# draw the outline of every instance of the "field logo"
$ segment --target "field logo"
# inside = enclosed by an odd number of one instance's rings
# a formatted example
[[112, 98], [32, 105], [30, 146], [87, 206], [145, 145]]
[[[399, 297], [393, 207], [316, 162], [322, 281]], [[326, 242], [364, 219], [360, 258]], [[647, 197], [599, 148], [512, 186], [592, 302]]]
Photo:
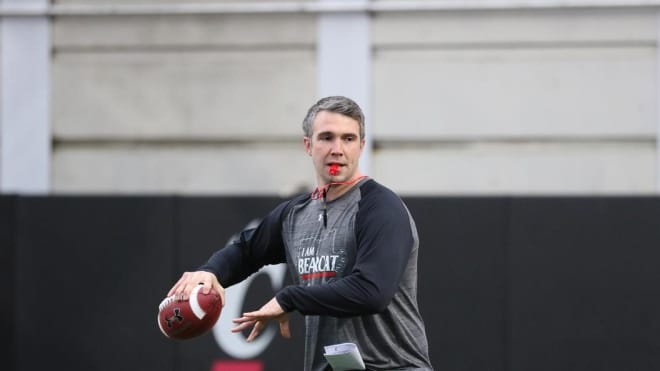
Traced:
[[[237, 359], [249, 359], [257, 357], [267, 349], [278, 331], [272, 326], [268, 326], [265, 331], [250, 343], [246, 342], [246, 339], [242, 333], [233, 333], [229, 330], [235, 326], [232, 319], [241, 317], [246, 294], [251, 284], [255, 277], [261, 274], [265, 274], [269, 277], [272, 287], [275, 292], [282, 288], [287, 269], [286, 264], [272, 265], [263, 267], [260, 271], [252, 275], [242, 282], [226, 289], [226, 302], [219, 320], [213, 328], [213, 334], [220, 348], [228, 355]], [[260, 220], [254, 220], [245, 228], [252, 228], [257, 226]]]

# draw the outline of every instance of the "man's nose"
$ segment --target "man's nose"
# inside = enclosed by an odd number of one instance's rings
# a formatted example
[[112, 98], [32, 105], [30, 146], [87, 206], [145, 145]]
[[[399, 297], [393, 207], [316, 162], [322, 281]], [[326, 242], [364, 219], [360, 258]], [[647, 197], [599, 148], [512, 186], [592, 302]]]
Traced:
[[332, 154], [337, 155], [342, 155], [343, 153], [343, 145], [340, 139], [337, 139], [332, 142], [332, 149], [331, 147]]

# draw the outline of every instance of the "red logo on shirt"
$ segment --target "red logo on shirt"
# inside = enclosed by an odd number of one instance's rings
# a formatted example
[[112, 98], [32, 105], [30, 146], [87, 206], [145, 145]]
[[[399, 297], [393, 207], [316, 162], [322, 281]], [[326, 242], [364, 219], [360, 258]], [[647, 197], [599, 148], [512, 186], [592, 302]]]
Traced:
[[300, 279], [302, 280], [306, 280], [315, 278], [324, 277], [332, 277], [336, 276], [336, 272], [332, 271], [326, 271], [324, 272], [317, 272], [304, 274], [300, 275]]

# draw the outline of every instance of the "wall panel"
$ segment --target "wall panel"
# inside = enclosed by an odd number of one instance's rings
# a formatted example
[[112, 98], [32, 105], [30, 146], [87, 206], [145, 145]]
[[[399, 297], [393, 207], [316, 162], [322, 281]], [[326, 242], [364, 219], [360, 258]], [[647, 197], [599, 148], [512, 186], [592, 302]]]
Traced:
[[590, 43], [613, 42], [626, 43], [653, 42], [657, 37], [655, 13], [643, 8], [620, 8], [614, 9], [586, 7], [581, 9], [573, 8], [569, 9], [483, 10], [469, 10], [378, 13], [373, 20], [373, 41], [375, 46], [385, 48], [411, 46], [427, 47], [435, 45], [439, 47], [463, 46], [486, 47], [501, 44], [517, 44], [530, 46], [534, 44], [555, 43]]
[[99, 139], [168, 138], [184, 140], [191, 137], [209, 139], [245, 138], [253, 140], [299, 137], [302, 131], [301, 124], [304, 113], [313, 100], [314, 54], [312, 50], [298, 51], [248, 51], [187, 53], [183, 52], [86, 54], [66, 54], [57, 56], [53, 63], [53, 129], [55, 137], [63, 141], [70, 139]]
[[379, 174], [378, 180], [405, 194], [451, 195], [472, 194], [626, 194], [634, 193], [651, 194], [655, 192], [655, 173], [648, 171], [656, 166], [655, 142], [650, 140], [623, 142], [609, 141], [527, 142], [523, 141], [501, 142], [462, 142], [420, 143], [408, 142], [404, 144], [389, 143], [390, 148], [377, 151], [373, 160], [374, 174]]
[[312, 48], [316, 40], [316, 20], [313, 15], [297, 14], [226, 14], [210, 15], [137, 16], [126, 17], [106, 16], [84, 17], [55, 17], [53, 25], [53, 46], [57, 52], [96, 51], [119, 51], [126, 48], [147, 50], [165, 48], [199, 51], [217, 48], [254, 48], [297, 47]]
[[[410, 139], [437, 138], [464, 138], [481, 139], [491, 137], [519, 138], [540, 137], [624, 137], [629, 136], [653, 138], [655, 133], [656, 73], [654, 46], [613, 47], [587, 46], [576, 48], [547, 48], [531, 46], [520, 48], [502, 48], [474, 50], [445, 50], [441, 48], [377, 51], [374, 57], [374, 135], [378, 138]], [[411, 91], [415, 93], [416, 99], [409, 99]]]
[[244, 194], [277, 194], [288, 195], [301, 189], [310, 190], [316, 185], [311, 171], [300, 171], [300, 169], [311, 169], [311, 160], [304, 152], [302, 141], [298, 143], [292, 142], [256, 145], [244, 144], [219, 144], [207, 143], [202, 145], [169, 143], [139, 144], [80, 145], [58, 148], [54, 155], [53, 190], [57, 193], [79, 192], [84, 193], [148, 193], [219, 194], [223, 193]]

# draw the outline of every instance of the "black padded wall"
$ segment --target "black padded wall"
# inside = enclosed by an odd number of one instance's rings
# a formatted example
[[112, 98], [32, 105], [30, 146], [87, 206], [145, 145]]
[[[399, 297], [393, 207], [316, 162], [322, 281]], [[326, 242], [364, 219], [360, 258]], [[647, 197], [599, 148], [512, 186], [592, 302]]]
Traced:
[[[427, 329], [432, 361], [437, 370], [493, 370], [498, 371], [567, 370], [659, 370], [660, 362], [660, 197], [454, 197], [432, 198], [409, 197], [405, 200], [416, 220], [420, 237], [418, 298]], [[48, 369], [86, 370], [169, 370], [173, 371], [296, 370], [302, 367], [304, 333], [301, 315], [292, 315], [293, 339], [286, 341], [277, 336], [262, 353], [228, 367], [232, 358], [210, 334], [185, 342], [167, 340], [159, 331], [156, 322], [157, 305], [182, 272], [195, 269], [234, 234], [275, 207], [282, 200], [275, 197], [210, 197], [68, 196], [36, 197], [0, 196], [0, 275], [6, 284], [0, 303], [3, 315], [0, 323], [9, 344], [2, 348], [3, 369], [29, 371]], [[259, 274], [249, 288], [241, 309], [254, 310], [274, 296], [270, 281]], [[291, 283], [287, 273], [282, 284]]]
[[512, 201], [512, 222], [509, 271], [510, 294], [511, 370], [656, 370], [660, 369], [660, 249], [660, 200], [656, 198], [521, 198]]
[[420, 308], [426, 323], [433, 364], [439, 370], [487, 370], [500, 371], [507, 370], [505, 355], [506, 340], [505, 321], [506, 279], [505, 251], [507, 236], [509, 202], [502, 198], [458, 198], [446, 199], [410, 198], [405, 201], [416, 220], [420, 240], [418, 292]]
[[15, 320], [16, 315], [14, 298], [16, 294], [15, 261], [17, 220], [16, 215], [16, 197], [7, 196], [5, 197], [0, 197], [0, 282], [4, 283], [4, 292], [0, 297], [0, 331], [4, 334], [4, 338], [7, 339], [4, 346], [0, 347], [0, 358], [8, 370], [14, 370], [15, 368], [17, 334]]
[[176, 344], [163, 338], [156, 326], [156, 307], [161, 298], [163, 283], [171, 280], [175, 273], [173, 234], [173, 202], [172, 198], [116, 197], [70, 197], [38, 198], [19, 198], [15, 277], [16, 281], [17, 370], [24, 371], [51, 369], [84, 370], [120, 370], [131, 369], [168, 370], [181, 359]]

